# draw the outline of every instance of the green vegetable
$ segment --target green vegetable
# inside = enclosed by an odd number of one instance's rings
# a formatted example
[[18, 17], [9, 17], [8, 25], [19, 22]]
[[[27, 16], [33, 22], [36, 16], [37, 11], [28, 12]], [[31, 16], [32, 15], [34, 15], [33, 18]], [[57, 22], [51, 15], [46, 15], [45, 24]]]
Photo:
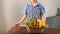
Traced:
[[35, 23], [33, 22], [37, 20], [35, 19], [27, 19], [26, 25], [27, 23], [28, 26], [32, 26], [32, 24]]

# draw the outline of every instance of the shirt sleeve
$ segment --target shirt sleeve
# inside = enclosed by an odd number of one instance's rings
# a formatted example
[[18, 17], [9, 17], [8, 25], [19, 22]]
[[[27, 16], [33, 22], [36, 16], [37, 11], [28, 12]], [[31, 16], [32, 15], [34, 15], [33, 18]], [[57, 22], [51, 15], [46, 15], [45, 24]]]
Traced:
[[42, 14], [46, 13], [44, 6], [41, 7], [41, 12]]
[[23, 14], [27, 15], [27, 5], [26, 5], [23, 10], [23, 12], [22, 10]]

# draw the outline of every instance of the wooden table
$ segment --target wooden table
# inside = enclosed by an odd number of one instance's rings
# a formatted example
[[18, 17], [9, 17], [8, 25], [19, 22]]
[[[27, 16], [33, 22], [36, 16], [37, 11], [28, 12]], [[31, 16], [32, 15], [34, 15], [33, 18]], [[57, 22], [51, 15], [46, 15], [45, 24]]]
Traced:
[[[17, 27], [13, 27], [4, 34], [30, 34], [28, 33], [27, 32], [25, 27], [19, 27], [15, 28]], [[51, 28], [47, 29], [46, 30], [46, 31], [40, 34], [60, 34], [60, 29], [56, 29]], [[38, 34], [37, 32], [36, 34]], [[35, 34], [35, 33], [34, 32], [34, 34]]]

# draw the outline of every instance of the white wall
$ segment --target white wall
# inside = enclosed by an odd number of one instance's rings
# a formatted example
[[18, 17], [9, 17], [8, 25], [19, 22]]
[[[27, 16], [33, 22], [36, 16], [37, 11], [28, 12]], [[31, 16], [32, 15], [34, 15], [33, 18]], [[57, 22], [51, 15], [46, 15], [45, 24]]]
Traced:
[[14, 8], [12, 7], [14, 7], [12, 3], [13, 3], [13, 0], [2, 0], [3, 6], [3, 12], [4, 10], [3, 14], [4, 12], [5, 24], [5, 29], [6, 27], [5, 31], [7, 31], [14, 23], [14, 19], [13, 21], [14, 17], [13, 19], [14, 16], [13, 13], [14, 15], [13, 10]]
[[0, 34], [3, 34], [5, 30], [5, 25], [4, 20], [3, 9], [2, 11], [3, 7], [2, 9], [2, 4], [1, 0], [0, 1]]
[[[21, 18], [23, 14], [21, 12], [23, 8], [27, 3], [28, 2], [30, 2], [30, 0], [2, 0], [3, 6], [4, 10], [3, 8], [4, 12], [2, 13], [4, 13], [5, 21], [5, 25], [6, 31], [14, 24], [20, 19], [21, 19]], [[53, 16], [55, 16], [56, 15], [57, 7], [60, 7], [60, 3], [59, 5], [60, 1], [60, 0], [37, 0], [44, 5], [46, 9], [46, 17]]]
[[58, 8], [60, 8], [60, 0], [58, 2]]
[[40, 0], [41, 3], [45, 6], [46, 10], [46, 17], [55, 16], [56, 14], [57, 8], [60, 7], [60, 3], [59, 5], [60, 1], [60, 0]]

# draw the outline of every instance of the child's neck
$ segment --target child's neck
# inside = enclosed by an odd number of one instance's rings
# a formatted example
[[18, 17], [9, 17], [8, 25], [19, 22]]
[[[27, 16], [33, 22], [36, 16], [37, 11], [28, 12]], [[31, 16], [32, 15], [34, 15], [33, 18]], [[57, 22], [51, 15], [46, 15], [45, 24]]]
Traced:
[[36, 2], [32, 2], [32, 6], [36, 6]]

